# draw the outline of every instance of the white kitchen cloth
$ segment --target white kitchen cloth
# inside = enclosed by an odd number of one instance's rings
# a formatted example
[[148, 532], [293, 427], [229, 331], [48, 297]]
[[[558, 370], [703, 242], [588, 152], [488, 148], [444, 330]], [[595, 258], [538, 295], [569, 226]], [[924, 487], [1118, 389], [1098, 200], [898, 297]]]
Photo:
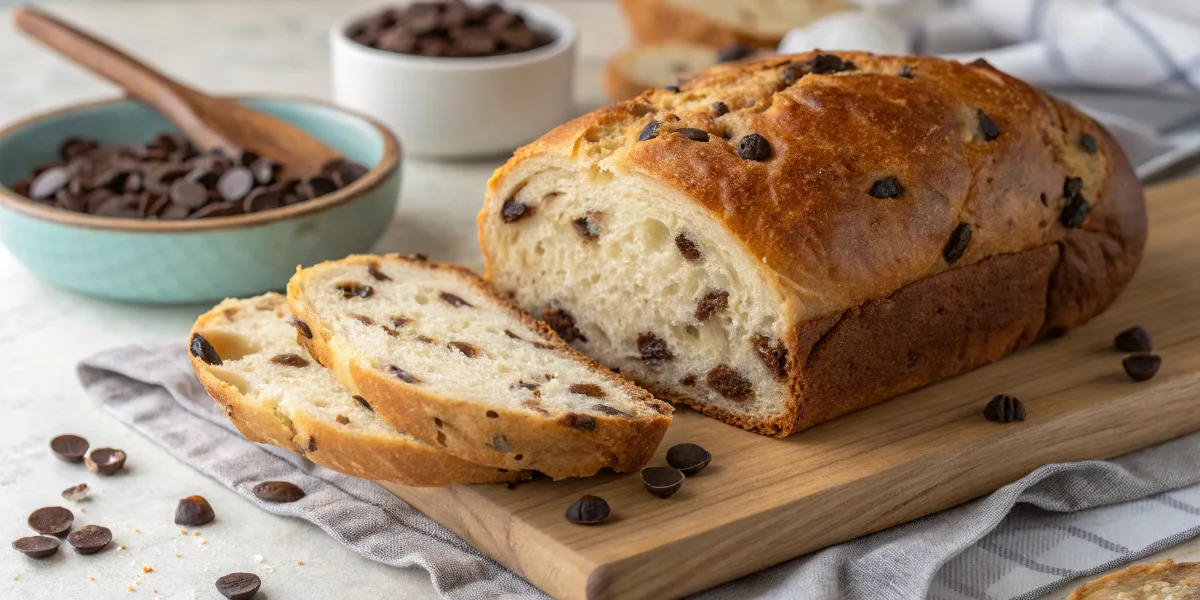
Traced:
[[[761, 599], [937, 600], [1034, 598], [1075, 577], [1096, 573], [1200, 535], [1200, 433], [1111, 460], [1049, 465], [983, 499], [802, 557], [694, 596], [700, 600]], [[86, 391], [111, 413], [188, 464], [234, 490], [269, 513], [305, 519], [365, 557], [391, 566], [425, 568], [439, 594], [454, 600], [546, 598], [539, 590], [376, 484], [318, 467], [295, 453], [246, 441], [212, 402], [192, 372], [183, 341], [168, 345], [137, 345], [107, 351], [82, 361], [77, 372]], [[304, 489], [307, 496], [292, 504], [262, 503], [250, 491], [263, 480], [289, 480]]]

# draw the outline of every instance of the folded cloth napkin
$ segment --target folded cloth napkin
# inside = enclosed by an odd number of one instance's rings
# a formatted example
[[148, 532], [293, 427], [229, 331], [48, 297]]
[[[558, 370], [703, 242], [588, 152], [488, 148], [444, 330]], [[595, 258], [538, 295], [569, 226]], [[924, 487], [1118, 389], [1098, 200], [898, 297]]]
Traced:
[[[757, 598], [772, 599], [908, 600], [927, 597], [940, 600], [1034, 598], [1073, 578], [1095, 573], [1200, 535], [1200, 433], [1111, 460], [1048, 465], [985, 498], [779, 565], [694, 596], [704, 600]], [[194, 377], [182, 341], [167, 345], [137, 345], [107, 351], [82, 361], [77, 370], [84, 389], [109, 412], [176, 456], [271, 513], [306, 519], [366, 558], [398, 567], [419, 567], [429, 571], [434, 588], [444, 597], [465, 600], [546, 598], [540, 591], [376, 484], [324, 469], [291, 452], [251, 443], [239, 435]], [[257, 481], [290, 480], [306, 490], [306, 498], [291, 504], [262, 503], [249, 491]]]

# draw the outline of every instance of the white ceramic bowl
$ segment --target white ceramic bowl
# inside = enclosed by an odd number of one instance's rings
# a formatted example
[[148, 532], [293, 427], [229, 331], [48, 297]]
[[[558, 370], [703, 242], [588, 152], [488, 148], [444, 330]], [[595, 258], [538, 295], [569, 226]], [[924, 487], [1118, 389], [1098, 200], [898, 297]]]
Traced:
[[332, 75], [332, 98], [337, 104], [373, 117], [390, 127], [400, 138], [408, 154], [432, 157], [461, 157], [503, 154], [533, 140], [573, 116], [572, 81], [579, 33], [573, 22], [562, 13], [538, 4], [515, 4], [507, 7], [522, 14], [532, 26], [551, 33], [556, 40], [550, 45], [530, 51], [493, 57], [471, 58], [426, 57], [378, 50], [350, 40], [346, 32], [353, 24], [378, 12], [378, 8], [346, 18], [334, 24], [330, 32]]

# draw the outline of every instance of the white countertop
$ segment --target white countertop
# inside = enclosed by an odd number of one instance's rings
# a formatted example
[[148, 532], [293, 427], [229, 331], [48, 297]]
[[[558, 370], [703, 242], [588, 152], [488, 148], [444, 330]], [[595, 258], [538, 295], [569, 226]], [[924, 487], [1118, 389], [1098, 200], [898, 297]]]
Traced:
[[[0, 467], [0, 531], [10, 540], [30, 534], [24, 518], [38, 506], [65, 505], [59, 491], [83, 481], [93, 488], [94, 499], [76, 506], [76, 524], [97, 523], [113, 529], [113, 548], [85, 557], [65, 549], [49, 560], [33, 561], [9, 549], [0, 549], [0, 598], [105, 598], [128, 597], [215, 598], [214, 579], [233, 570], [255, 572], [263, 578], [262, 599], [375, 597], [385, 591], [392, 597], [411, 599], [437, 598], [424, 570], [392, 568], [373, 563], [346, 549], [306, 522], [269, 515], [178, 461], [96, 407], [82, 392], [73, 373], [76, 361], [99, 350], [139, 341], [182, 339], [203, 306], [158, 307], [117, 304], [72, 294], [43, 284], [0, 247]], [[93, 3], [46, 3], [50, 10], [118, 43], [188, 82], [213, 92], [288, 92], [324, 98], [329, 95], [325, 29], [336, 18], [374, 3], [346, 0], [276, 2], [107, 0]], [[504, 158], [447, 164], [406, 160], [401, 209], [379, 250], [427, 253], [436, 259], [478, 264], [473, 222], [487, 177]], [[0, 11], [0, 120], [5, 121], [82, 99], [114, 95], [116, 90], [14, 33], [6, 11]], [[603, 103], [598, 74], [603, 57], [628, 41], [611, 5], [604, 2], [551, 1], [578, 21], [583, 31], [582, 66], [575, 89], [583, 107]], [[69, 432], [85, 436], [94, 445], [126, 449], [129, 457], [124, 473], [107, 479], [54, 459], [47, 446], [52, 436]], [[218, 520], [184, 536], [172, 520], [177, 500], [196, 493], [211, 501]], [[1161, 554], [1179, 559], [1200, 552], [1200, 543], [1192, 542]]]

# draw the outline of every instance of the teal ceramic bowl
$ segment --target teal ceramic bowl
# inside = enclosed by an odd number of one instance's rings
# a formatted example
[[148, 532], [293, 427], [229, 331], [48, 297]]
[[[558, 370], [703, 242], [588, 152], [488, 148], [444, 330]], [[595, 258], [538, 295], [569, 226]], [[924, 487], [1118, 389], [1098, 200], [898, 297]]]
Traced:
[[145, 143], [158, 131], [175, 129], [165, 119], [138, 102], [121, 99], [75, 106], [25, 119], [0, 132], [0, 238], [14, 256], [45, 281], [78, 292], [115, 300], [152, 303], [186, 303], [248, 296], [283, 288], [296, 267], [370, 251], [395, 214], [400, 187], [400, 146], [391, 132], [372, 120], [321, 102], [299, 98], [241, 97], [240, 101], [300, 126], [347, 157], [371, 167], [368, 173], [340, 191], [305, 202], [259, 213], [189, 221], [162, 221], [101, 217], [42, 206], [25, 199], [8, 188], [36, 166], [58, 160], [58, 145], [69, 136], [83, 136], [109, 143]]

